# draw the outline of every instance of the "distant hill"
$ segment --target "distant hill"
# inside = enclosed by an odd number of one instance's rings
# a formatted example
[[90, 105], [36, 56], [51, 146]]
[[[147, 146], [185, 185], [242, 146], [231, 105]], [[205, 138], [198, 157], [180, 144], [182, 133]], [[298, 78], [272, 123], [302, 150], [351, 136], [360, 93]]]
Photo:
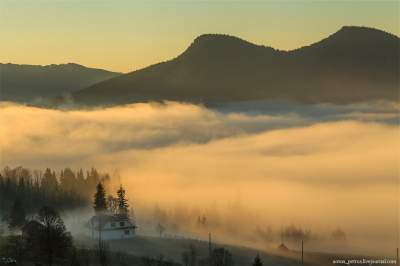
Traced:
[[41, 66], [37, 65], [18, 65], [10, 64], [0, 64], [0, 100], [8, 100], [22, 102], [30, 102], [39, 98], [49, 98], [68, 93], [84, 88], [113, 77], [120, 75], [120, 73], [115, 73], [100, 69], [89, 68], [73, 63], [66, 64]]
[[309, 46], [290, 51], [281, 51], [268, 47], [257, 45], [232, 36], [213, 34], [202, 35], [194, 40], [187, 50], [174, 59], [104, 81], [73, 93], [74, 100], [84, 104], [116, 104], [145, 101], [172, 100], [207, 103], [232, 101], [280, 99], [301, 102], [326, 102], [339, 103], [379, 99], [397, 100], [399, 85], [399, 37], [376, 29], [361, 27], [350, 27], [346, 26], [330, 36]]

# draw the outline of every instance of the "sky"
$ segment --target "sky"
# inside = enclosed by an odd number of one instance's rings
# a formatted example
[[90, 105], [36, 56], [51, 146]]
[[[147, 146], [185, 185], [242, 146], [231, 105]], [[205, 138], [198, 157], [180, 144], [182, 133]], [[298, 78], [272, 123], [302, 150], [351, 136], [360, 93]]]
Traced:
[[131, 0], [99, 1], [63, 0], [1, 0], [0, 5], [0, 24], [1, 40], [0, 63], [36, 64], [43, 65], [73, 62], [88, 66], [123, 72], [129, 72], [155, 63], [173, 58], [183, 52], [197, 36], [206, 33], [223, 33], [237, 36], [252, 42], [284, 50], [289, 50], [313, 43], [337, 31], [344, 25], [354, 25], [374, 27], [399, 35], [399, 1], [329, 1], [325, 0], [241, 1], [219, 0], [205, 1], [179, 0], [149, 0], [143, 1]]

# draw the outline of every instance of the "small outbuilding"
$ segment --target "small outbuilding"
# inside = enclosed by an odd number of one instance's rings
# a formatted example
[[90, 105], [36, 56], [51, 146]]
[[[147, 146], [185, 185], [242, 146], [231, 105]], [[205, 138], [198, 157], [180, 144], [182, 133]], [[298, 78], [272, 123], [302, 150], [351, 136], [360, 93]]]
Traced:
[[289, 251], [288, 247], [283, 243], [282, 243], [278, 246], [278, 250], [284, 252], [285, 252]]

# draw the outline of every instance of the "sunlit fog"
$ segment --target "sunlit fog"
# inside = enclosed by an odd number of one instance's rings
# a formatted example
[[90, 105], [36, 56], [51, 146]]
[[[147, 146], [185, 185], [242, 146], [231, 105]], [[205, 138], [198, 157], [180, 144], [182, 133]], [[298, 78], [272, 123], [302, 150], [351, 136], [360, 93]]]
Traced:
[[[226, 106], [212, 109], [201, 106], [174, 102], [162, 104], [135, 104], [109, 108], [52, 110], [7, 103], [0, 104], [0, 134], [1, 166], [22, 166], [40, 170], [49, 167], [59, 170], [67, 166], [74, 169], [95, 167], [112, 175], [116, 187], [120, 182], [125, 186], [130, 205], [135, 211], [139, 233], [155, 235], [153, 223], [158, 222], [165, 224], [167, 233], [206, 239], [211, 231], [214, 240], [264, 249], [274, 247], [285, 237], [290, 238], [290, 231], [302, 230], [307, 236], [307, 249], [376, 254], [392, 254], [391, 248], [398, 243], [399, 209], [398, 179], [399, 173], [399, 153], [398, 104], [379, 102], [362, 105], [317, 105], [277, 111], [273, 109], [253, 108], [253, 113], [242, 111], [240, 106]], [[346, 243], [335, 243], [334, 232], [339, 229], [346, 234]], [[288, 245], [297, 250], [298, 243], [288, 241]], [[85, 219], [93, 214], [85, 210]], [[67, 223], [74, 224], [70, 214]]]

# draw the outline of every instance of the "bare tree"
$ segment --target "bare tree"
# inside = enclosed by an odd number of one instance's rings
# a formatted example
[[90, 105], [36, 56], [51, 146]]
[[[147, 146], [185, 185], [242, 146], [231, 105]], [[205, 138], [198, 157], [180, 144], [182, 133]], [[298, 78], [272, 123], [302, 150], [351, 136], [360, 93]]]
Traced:
[[337, 228], [333, 231], [332, 231], [331, 235], [331, 239], [334, 240], [338, 241], [342, 241], [346, 240], [346, 233], [339, 227]]
[[40, 225], [39, 230], [35, 240], [36, 244], [39, 249], [40, 253], [46, 256], [47, 265], [52, 266], [54, 261], [54, 258], [58, 257], [62, 257], [65, 255], [65, 251], [69, 249], [72, 245], [72, 239], [71, 235], [67, 232], [63, 221], [57, 212], [53, 209], [49, 207], [44, 207], [39, 210], [37, 221]]
[[166, 228], [160, 223], [158, 223], [156, 227], [157, 232], [159, 233], [160, 237], [162, 237], [162, 234], [165, 232]]
[[110, 194], [107, 198], [107, 206], [109, 210], [110, 211], [115, 214], [117, 213], [118, 209], [118, 199], [115, 197], [111, 195]]

